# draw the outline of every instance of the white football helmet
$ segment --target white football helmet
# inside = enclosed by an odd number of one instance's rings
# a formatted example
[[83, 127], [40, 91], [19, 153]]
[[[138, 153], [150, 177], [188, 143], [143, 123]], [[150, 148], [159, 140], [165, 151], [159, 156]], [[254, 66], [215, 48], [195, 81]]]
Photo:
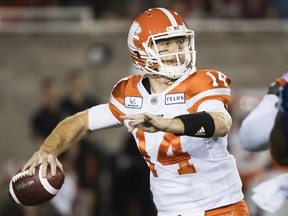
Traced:
[[[171, 10], [163, 8], [152, 8], [140, 14], [131, 25], [128, 37], [128, 46], [130, 54], [136, 67], [148, 73], [158, 74], [175, 79], [179, 78], [188, 68], [192, 68], [191, 72], [195, 71], [196, 53], [194, 43], [194, 31], [188, 29], [183, 19], [175, 12]], [[157, 41], [174, 38], [179, 38], [179, 37], [183, 38], [183, 48], [174, 53], [164, 54], [159, 53], [156, 45]], [[173, 65], [164, 64], [162, 59], [168, 56], [175, 56], [177, 64]], [[154, 49], [151, 48], [153, 45]]]

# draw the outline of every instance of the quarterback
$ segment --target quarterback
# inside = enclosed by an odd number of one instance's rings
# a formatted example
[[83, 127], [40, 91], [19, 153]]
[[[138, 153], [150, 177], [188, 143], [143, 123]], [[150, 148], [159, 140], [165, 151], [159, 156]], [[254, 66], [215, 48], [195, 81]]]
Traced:
[[196, 54], [194, 43], [194, 31], [188, 29], [182, 18], [174, 11], [163, 8], [152, 8], [140, 14], [131, 25], [128, 37], [128, 48], [135, 66], [144, 71], [145, 75], [133, 75], [124, 78], [117, 83], [112, 90], [110, 99], [108, 103], [92, 107], [65, 119], [58, 125], [28, 162], [24, 165], [23, 170], [28, 169], [31, 175], [34, 168], [39, 164], [43, 165], [43, 176], [47, 174], [47, 165], [50, 163], [52, 175], [55, 174], [56, 166], [63, 167], [56, 157], [70, 147], [74, 141], [82, 138], [92, 131], [117, 126], [126, 126], [128, 131], [133, 134], [139, 150], [150, 169], [150, 183], [154, 201], [158, 212], [158, 216], [204, 216], [225, 215], [244, 216], [249, 215], [242, 191], [242, 184], [236, 166], [235, 159], [227, 150], [227, 135], [230, 129], [232, 121], [227, 111], [230, 98], [230, 79], [221, 72], [211, 69], [197, 70], [195, 66]]

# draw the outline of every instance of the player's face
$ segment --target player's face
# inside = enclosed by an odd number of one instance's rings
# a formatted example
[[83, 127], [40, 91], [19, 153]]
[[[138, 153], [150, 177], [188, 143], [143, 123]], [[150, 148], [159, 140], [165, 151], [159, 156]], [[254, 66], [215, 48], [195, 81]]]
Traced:
[[184, 45], [188, 43], [187, 40], [189, 40], [188, 38], [184, 37], [178, 37], [174, 38], [171, 38], [159, 40], [156, 41], [156, 48], [155, 45], [152, 45], [152, 49], [158, 53], [163, 63], [169, 65], [178, 65], [178, 64], [177, 57], [178, 59], [180, 64], [184, 64], [185, 60], [185, 55], [183, 54], [178, 54], [184, 51]]

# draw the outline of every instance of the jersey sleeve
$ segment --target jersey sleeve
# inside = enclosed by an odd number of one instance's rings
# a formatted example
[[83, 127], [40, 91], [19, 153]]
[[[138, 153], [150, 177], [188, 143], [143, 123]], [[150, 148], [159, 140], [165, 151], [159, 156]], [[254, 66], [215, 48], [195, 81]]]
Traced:
[[242, 121], [239, 132], [240, 143], [243, 148], [249, 151], [258, 151], [265, 150], [269, 148], [269, 137], [274, 124], [275, 119], [278, 111], [277, 107], [275, 105], [279, 98], [275, 95], [267, 94], [254, 110], [252, 110], [250, 114]]
[[141, 97], [141, 95], [137, 87], [137, 85], [140, 79], [141, 79], [141, 75], [132, 75], [121, 80], [115, 85], [111, 93], [110, 98], [108, 105], [111, 112], [122, 124], [124, 120], [120, 118], [121, 115], [125, 115], [127, 108], [126, 110], [125, 103], [125, 99], [131, 98], [132, 97], [134, 98]]
[[93, 107], [88, 110], [88, 125], [90, 130], [95, 130], [107, 128], [117, 126], [121, 124], [121, 122], [116, 118], [114, 116], [111, 112], [108, 106], [108, 104], [101, 104], [103, 105], [98, 105]]
[[[214, 70], [210, 70], [206, 69], [207, 70], [200, 70], [196, 72], [195, 76], [191, 78], [191, 80], [186, 81], [189, 86], [189, 91], [188, 89], [186, 97], [188, 108], [188, 113], [196, 112], [200, 109], [201, 110], [204, 106], [204, 102], [209, 101], [214, 101], [213, 104], [216, 101], [220, 102], [221, 109], [223, 104], [224, 109], [228, 110], [230, 99], [231, 90], [230, 87], [231, 81], [229, 77], [218, 71]], [[206, 106], [207, 110], [209, 108]], [[218, 108], [218, 102], [217, 105]]]
[[200, 112], [202, 111], [211, 112], [224, 112], [226, 113], [227, 111], [223, 102], [218, 100], [207, 100], [205, 101], [199, 105], [198, 110], [196, 111]]

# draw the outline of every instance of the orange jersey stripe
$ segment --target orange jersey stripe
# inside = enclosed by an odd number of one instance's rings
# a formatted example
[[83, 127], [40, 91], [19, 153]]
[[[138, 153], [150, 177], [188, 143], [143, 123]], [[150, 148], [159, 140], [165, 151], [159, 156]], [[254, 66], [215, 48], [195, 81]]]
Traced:
[[[213, 70], [204, 69], [202, 70], [198, 70], [193, 74], [186, 79], [182, 81], [179, 85], [170, 92], [169, 93], [185, 92], [185, 99], [188, 100], [198, 94], [207, 90], [212, 89], [211, 87], [212, 85], [214, 89], [219, 88], [228, 88], [231, 83], [231, 82], [230, 78], [217, 71]], [[219, 79], [219, 76], [221, 80], [221, 76], [225, 77], [226, 78], [221, 81], [215, 82], [216, 78]], [[209, 73], [209, 75], [206, 74]]]
[[[141, 79], [142, 75], [133, 75], [135, 76], [130, 76], [119, 81], [114, 87], [111, 94], [112, 96], [110, 97], [114, 97], [118, 102], [124, 106], [125, 106], [125, 97], [128, 96], [137, 96], [141, 97], [141, 95], [137, 87], [138, 83]], [[116, 106], [111, 103], [111, 98], [109, 102], [109, 107], [114, 116], [122, 123], [123, 123], [123, 119], [120, 118], [121, 115], [123, 115], [125, 114], [116, 107]]]
[[124, 115], [124, 113], [122, 112], [115, 106], [110, 102], [109, 103], [109, 108], [113, 115], [123, 124], [124, 120], [123, 122], [123, 119], [120, 118], [121, 115]]

